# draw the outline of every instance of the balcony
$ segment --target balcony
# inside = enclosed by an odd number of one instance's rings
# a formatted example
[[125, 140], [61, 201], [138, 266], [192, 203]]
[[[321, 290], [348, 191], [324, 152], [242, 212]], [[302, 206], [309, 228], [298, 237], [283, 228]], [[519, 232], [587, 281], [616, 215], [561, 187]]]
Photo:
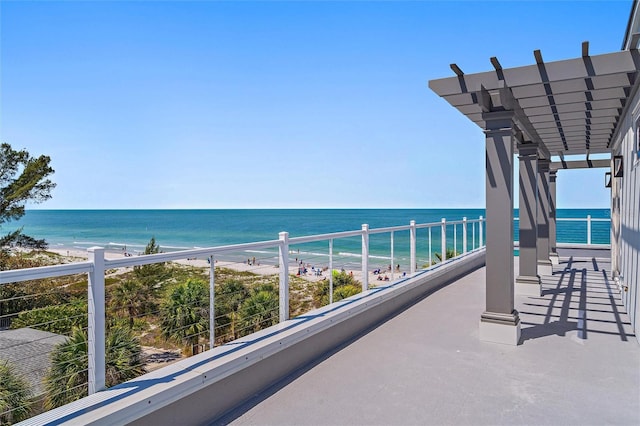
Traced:
[[517, 347], [485, 343], [478, 340], [478, 313], [484, 309], [484, 268], [475, 271], [443, 288], [345, 346], [329, 353], [309, 367], [290, 376], [223, 418], [219, 423], [246, 424], [620, 424], [638, 424], [640, 420], [640, 372], [638, 365], [640, 350], [608, 272], [609, 260], [600, 252], [576, 251], [571, 258], [560, 248], [561, 262], [552, 275], [544, 276], [542, 297], [516, 296], [516, 305], [523, 323], [521, 344]]
[[[239, 424], [322, 423], [420, 424], [581, 423], [636, 423], [640, 420], [638, 394], [640, 375], [636, 368], [640, 350], [619, 297], [622, 290], [610, 279], [607, 247], [579, 244], [572, 248], [559, 245], [560, 262], [549, 276], [542, 276], [542, 296], [516, 296], [516, 308], [520, 313], [523, 328], [519, 347], [490, 344], [478, 340], [478, 316], [485, 306], [484, 249], [475, 245], [482, 240], [481, 234], [472, 237], [466, 253], [348, 298], [291, 319], [100, 392], [91, 392], [97, 382], [89, 374], [91, 396], [27, 420], [27, 424], [65, 423], [74, 424], [190, 424], [235, 422]], [[348, 232], [341, 234], [284, 239], [259, 244], [303, 244], [313, 240], [359, 237], [365, 242], [369, 234], [421, 230], [431, 236], [431, 227], [446, 230], [438, 239], [444, 249], [450, 236], [464, 247], [468, 233], [457, 233], [440, 223]], [[190, 254], [185, 252], [106, 261], [106, 269], [115, 265], [151, 263]], [[86, 271], [95, 281], [95, 266], [89, 261], [63, 267]], [[0, 274], [4, 279], [17, 277], [18, 270]], [[229, 247], [212, 250], [218, 255]], [[291, 246], [279, 252], [290, 253]]]

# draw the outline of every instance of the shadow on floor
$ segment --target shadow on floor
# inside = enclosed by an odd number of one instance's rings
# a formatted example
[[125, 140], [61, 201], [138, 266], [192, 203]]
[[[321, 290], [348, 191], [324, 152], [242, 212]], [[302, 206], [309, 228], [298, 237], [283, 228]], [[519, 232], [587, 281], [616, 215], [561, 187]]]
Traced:
[[624, 342], [634, 336], [623, 305], [620, 299], [620, 292], [609, 277], [610, 264], [608, 259], [595, 258], [578, 258], [570, 257], [561, 261], [559, 265], [554, 267], [552, 275], [541, 276], [542, 293], [540, 297], [524, 297], [520, 304], [519, 311], [523, 327], [520, 342], [551, 336], [566, 336], [570, 334], [580, 340], [587, 340], [591, 333], [615, 336]]

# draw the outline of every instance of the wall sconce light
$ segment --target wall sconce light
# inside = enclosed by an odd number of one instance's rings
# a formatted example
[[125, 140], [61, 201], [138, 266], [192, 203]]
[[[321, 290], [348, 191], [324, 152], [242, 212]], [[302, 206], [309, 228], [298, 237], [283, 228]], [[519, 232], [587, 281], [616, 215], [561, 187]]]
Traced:
[[613, 176], [616, 177], [623, 177], [623, 156], [619, 155], [620, 156], [614, 156], [613, 159]]
[[606, 172], [605, 175], [605, 187], [607, 188], [611, 188], [612, 186], [611, 176], [611, 172]]

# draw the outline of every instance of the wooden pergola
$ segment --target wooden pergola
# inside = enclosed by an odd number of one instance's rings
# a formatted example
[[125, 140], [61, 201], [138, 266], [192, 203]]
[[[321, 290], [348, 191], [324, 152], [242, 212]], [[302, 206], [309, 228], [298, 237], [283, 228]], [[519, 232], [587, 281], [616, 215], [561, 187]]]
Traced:
[[[577, 58], [545, 63], [539, 50], [534, 51], [535, 64], [512, 68], [503, 68], [496, 57], [489, 59], [494, 70], [466, 75], [455, 63], [450, 66], [456, 76], [429, 81], [429, 87], [480, 127], [485, 132], [486, 154], [486, 213], [487, 217], [486, 264], [486, 309], [480, 320], [480, 339], [516, 345], [520, 336], [520, 322], [518, 313], [514, 308], [514, 293], [540, 294], [539, 268], [549, 268], [557, 258], [555, 239], [555, 196], [556, 172], [561, 169], [611, 166], [611, 160], [589, 160], [589, 154], [611, 153], [613, 138], [621, 118], [625, 114], [640, 67], [640, 53], [634, 49], [599, 55], [589, 55], [589, 47], [586, 41], [582, 46], [582, 55]], [[520, 270], [514, 284], [514, 221], [513, 217], [514, 157], [518, 153], [520, 194], [519, 198]], [[585, 155], [584, 161], [564, 161], [567, 155]], [[551, 162], [551, 156], [559, 156], [561, 161]], [[631, 46], [636, 46], [640, 34], [633, 34], [637, 41]], [[616, 225], [613, 209], [612, 226]]]

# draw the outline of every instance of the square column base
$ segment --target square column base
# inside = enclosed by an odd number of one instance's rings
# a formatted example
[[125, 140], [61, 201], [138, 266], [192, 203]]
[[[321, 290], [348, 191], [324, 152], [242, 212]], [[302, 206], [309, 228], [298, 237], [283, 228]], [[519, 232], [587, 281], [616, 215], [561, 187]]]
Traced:
[[520, 323], [513, 325], [502, 324], [480, 321], [479, 332], [479, 337], [481, 341], [517, 346], [519, 342], [521, 334], [521, 330]]
[[479, 327], [479, 337], [481, 341], [510, 345], [515, 346], [519, 344], [521, 333], [521, 324], [518, 313], [515, 309], [511, 314], [486, 312], [482, 314]]
[[552, 252], [549, 254], [549, 258], [552, 264], [552, 265], [556, 266], [559, 265], [559, 257], [557, 253], [556, 252]]
[[520, 295], [531, 296], [541, 296], [541, 281], [539, 276], [533, 276], [522, 276], [517, 277], [515, 281], [515, 290], [516, 294]]
[[537, 266], [539, 275], [552, 275], [553, 273], [553, 266], [551, 261], [547, 259], [548, 260], [538, 260]]

